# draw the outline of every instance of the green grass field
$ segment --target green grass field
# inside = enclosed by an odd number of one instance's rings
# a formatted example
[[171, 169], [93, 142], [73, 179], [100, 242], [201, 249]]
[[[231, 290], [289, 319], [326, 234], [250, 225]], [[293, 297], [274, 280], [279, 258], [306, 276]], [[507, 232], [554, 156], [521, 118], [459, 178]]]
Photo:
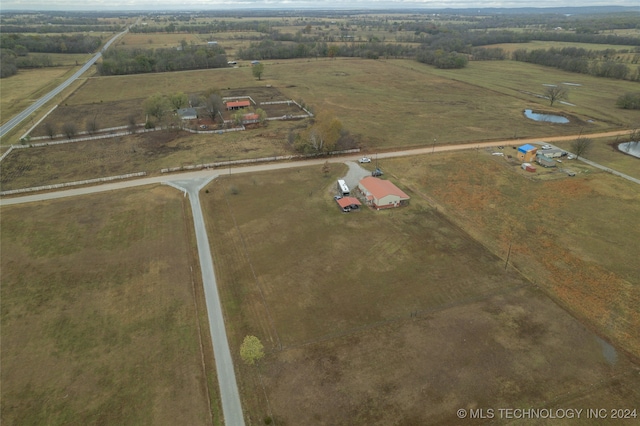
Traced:
[[204, 305], [195, 306], [202, 303], [200, 277], [190, 272], [198, 270], [188, 206], [179, 192], [167, 187], [153, 187], [85, 197], [2, 208], [1, 264], [2, 270], [1, 354], [2, 358], [1, 420], [3, 424], [211, 424], [211, 396], [215, 423], [220, 424], [217, 389], [210, 344]]

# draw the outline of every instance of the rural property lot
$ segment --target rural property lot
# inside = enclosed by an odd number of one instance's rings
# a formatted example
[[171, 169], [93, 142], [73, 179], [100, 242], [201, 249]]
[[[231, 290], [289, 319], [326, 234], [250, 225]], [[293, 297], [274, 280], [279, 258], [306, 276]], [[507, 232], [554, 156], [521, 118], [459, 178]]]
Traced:
[[[198, 270], [188, 204], [180, 193], [172, 188], [156, 186], [118, 191], [117, 198], [110, 194], [100, 194], [28, 205], [2, 207], [2, 329], [2, 424], [212, 424], [210, 400], [217, 401], [217, 389], [206, 318], [199, 275], [190, 273]], [[214, 401], [213, 419], [220, 421], [220, 411]], [[200, 340], [200, 327], [205, 340]]]
[[[631, 407], [640, 403], [638, 370], [622, 352], [618, 354], [512, 267], [505, 270], [503, 261], [450, 222], [410, 188], [418, 183], [421, 191], [430, 192], [429, 184], [414, 177], [399, 184], [413, 195], [410, 207], [381, 213], [367, 209], [351, 214], [341, 214], [332, 198], [335, 180], [346, 172], [346, 166], [332, 165], [331, 176], [324, 178], [319, 167], [245, 176], [235, 175], [215, 180], [203, 195], [203, 207], [210, 220], [211, 241], [232, 347], [238, 347], [245, 335], [254, 334], [264, 341], [268, 354], [258, 368], [238, 364], [243, 403], [251, 420], [271, 415], [278, 424], [459, 424], [456, 409], [515, 407], [592, 407], [596, 402]], [[387, 175], [420, 159], [385, 160]]]

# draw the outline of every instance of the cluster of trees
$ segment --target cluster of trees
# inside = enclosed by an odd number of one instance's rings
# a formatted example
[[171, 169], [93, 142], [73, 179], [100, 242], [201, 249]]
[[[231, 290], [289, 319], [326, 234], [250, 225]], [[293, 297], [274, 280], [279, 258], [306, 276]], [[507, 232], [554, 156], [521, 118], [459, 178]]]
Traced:
[[5, 78], [14, 75], [18, 72], [18, 69], [48, 67], [55, 66], [50, 56], [46, 55], [28, 56], [18, 56], [14, 51], [7, 49], [0, 49], [0, 78]]
[[332, 113], [325, 111], [316, 115], [312, 121], [311, 126], [298, 133], [290, 132], [288, 142], [293, 149], [298, 152], [308, 154], [324, 154], [333, 151], [351, 149], [357, 147], [359, 142], [357, 137], [352, 136], [343, 126], [342, 122]]
[[525, 49], [519, 49], [513, 52], [512, 58], [517, 61], [527, 62], [561, 69], [565, 71], [587, 74], [600, 77], [605, 77], [619, 79], [628, 79], [636, 81], [640, 81], [640, 67], [634, 73], [626, 64], [610, 59], [608, 50], [600, 51], [588, 51], [585, 49], [573, 47], [568, 47], [559, 49], [555, 48], [545, 49], [537, 49], [529, 51]]
[[467, 55], [452, 51], [448, 52], [441, 49], [434, 50], [428, 49], [424, 49], [419, 52], [416, 59], [420, 62], [435, 66], [436, 67], [442, 69], [456, 69], [463, 68], [467, 65], [468, 61]]
[[180, 48], [146, 49], [111, 49], [103, 54], [103, 60], [98, 66], [99, 74], [104, 75], [117, 75], [141, 73], [175, 71], [214, 68], [220, 68], [228, 66], [227, 59], [223, 48], [216, 46], [205, 46], [187, 45], [184, 41]]
[[640, 92], [635, 93], [627, 93], [621, 96], [617, 100], [616, 105], [621, 108], [626, 109], [640, 110]]
[[57, 53], [88, 53], [93, 52], [99, 48], [102, 42], [100, 37], [83, 34], [46, 36], [39, 35], [5, 34], [0, 35], [0, 48], [12, 50], [19, 56], [23, 56], [30, 52]]

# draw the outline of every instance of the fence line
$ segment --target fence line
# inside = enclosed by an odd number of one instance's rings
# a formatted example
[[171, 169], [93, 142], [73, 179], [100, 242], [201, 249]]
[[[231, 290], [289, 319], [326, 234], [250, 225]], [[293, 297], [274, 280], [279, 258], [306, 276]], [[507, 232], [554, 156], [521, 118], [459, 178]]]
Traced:
[[[161, 173], [169, 173], [190, 170], [197, 170], [224, 167], [228, 167], [234, 165], [239, 165], [257, 163], [262, 163], [280, 161], [287, 161], [297, 159], [319, 157], [325, 155], [324, 153], [320, 153], [316, 154], [304, 154], [281, 156], [277, 156], [238, 160], [192, 165], [188, 165], [161, 169]], [[355, 153], [360, 152], [360, 148], [350, 149], [351, 150], [333, 151], [326, 154], [330, 155], [335, 155]]]
[[238, 96], [234, 97], [222, 97], [223, 101], [231, 100], [244, 99], [249, 99], [250, 101], [253, 105], [257, 105], [257, 103], [250, 97], [252, 96]]
[[52, 108], [25, 133], [20, 139], [21, 140], [27, 137], [32, 130], [37, 126], [48, 116], [59, 106], [56, 104]]
[[[115, 126], [117, 127], [106, 128], [98, 130], [94, 133], [102, 133], [119, 130], [126, 129], [130, 126]], [[41, 136], [31, 137], [30, 140], [38, 140], [58, 138], [67, 136], [64, 134], [57, 134], [52, 137], [48, 136]], [[78, 135], [86, 135], [91, 133], [85, 131], [75, 133]], [[137, 127], [144, 127], [144, 124], [138, 124]], [[30, 131], [26, 133], [28, 134], [30, 132]]]
[[22, 193], [29, 192], [33, 192], [45, 190], [56, 189], [74, 186], [119, 180], [137, 177], [145, 176], [147, 172], [139, 172], [122, 175], [106, 177], [58, 184], [47, 185], [43, 186], [1, 191], [0, 194], [2, 196]]
[[0, 156], [0, 162], [14, 149], [14, 145], [11, 145], [7, 151]]

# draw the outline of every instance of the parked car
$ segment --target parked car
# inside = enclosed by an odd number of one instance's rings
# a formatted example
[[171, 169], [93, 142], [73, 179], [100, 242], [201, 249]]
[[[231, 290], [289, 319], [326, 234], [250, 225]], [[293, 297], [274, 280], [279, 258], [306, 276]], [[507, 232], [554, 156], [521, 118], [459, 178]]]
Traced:
[[334, 196], [334, 200], [336, 200], [336, 201], [341, 199], [343, 197], [339, 195], [335, 195], [337, 196]]
[[504, 153], [500, 152], [493, 152], [492, 155], [497, 156], [504, 156]]
[[370, 174], [375, 177], [382, 176], [383, 174], [383, 172], [378, 168], [377, 168]]
[[363, 157], [359, 159], [359, 162], [362, 163], [370, 163], [371, 161], [371, 159], [367, 157]]
[[576, 158], [576, 156], [572, 154], [569, 154], [567, 157], [568, 160], [572, 160]]
[[552, 146], [548, 144], [544, 144], [543, 146], [542, 144], [542, 149], [545, 150], [554, 148]]
[[560, 159], [555, 160], [559, 163], [562, 163], [562, 160]]
[[576, 176], [576, 173], [575, 172], [570, 170], [566, 170], [567, 175], [570, 176]]

